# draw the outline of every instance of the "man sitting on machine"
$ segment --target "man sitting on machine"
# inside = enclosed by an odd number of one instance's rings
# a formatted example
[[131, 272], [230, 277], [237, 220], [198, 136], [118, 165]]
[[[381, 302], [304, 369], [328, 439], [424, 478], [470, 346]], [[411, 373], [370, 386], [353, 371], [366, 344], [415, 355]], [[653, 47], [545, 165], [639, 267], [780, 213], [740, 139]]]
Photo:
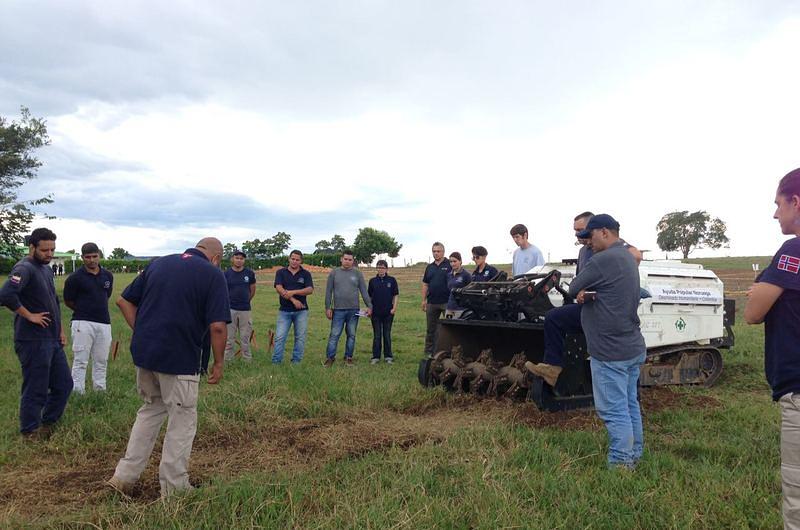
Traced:
[[[582, 332], [581, 323], [581, 314], [584, 304], [566, 303], [562, 306], [551, 309], [545, 314], [544, 329], [544, 355], [542, 363], [533, 363], [528, 360], [525, 364], [527, 370], [545, 380], [550, 386], [555, 387], [558, 378], [563, 369], [563, 357], [566, 334]], [[578, 242], [582, 245], [579, 251], [575, 275], [577, 276], [592, 256], [593, 252], [589, 240], [578, 238]], [[594, 214], [587, 211], [575, 216], [573, 226], [576, 236], [585, 229], [589, 221]], [[639, 264], [642, 259], [642, 253], [635, 247], [623, 241], [623, 243]]]

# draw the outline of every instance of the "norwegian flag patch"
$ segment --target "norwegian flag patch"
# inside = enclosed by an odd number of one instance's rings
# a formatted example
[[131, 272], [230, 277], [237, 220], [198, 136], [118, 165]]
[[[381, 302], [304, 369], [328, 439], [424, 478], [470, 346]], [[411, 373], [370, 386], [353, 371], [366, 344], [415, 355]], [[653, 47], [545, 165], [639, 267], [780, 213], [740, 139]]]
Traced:
[[800, 272], [800, 258], [784, 254], [780, 256], [777, 266], [778, 270], [781, 270], [795, 274], [799, 274], [797, 273]]
[[22, 278], [18, 275], [13, 275], [10, 277], [10, 281], [15, 284], [19, 284], [20, 283]]
[[192, 257], [192, 254], [188, 253], [183, 253], [181, 257], [183, 259], [188, 259]]

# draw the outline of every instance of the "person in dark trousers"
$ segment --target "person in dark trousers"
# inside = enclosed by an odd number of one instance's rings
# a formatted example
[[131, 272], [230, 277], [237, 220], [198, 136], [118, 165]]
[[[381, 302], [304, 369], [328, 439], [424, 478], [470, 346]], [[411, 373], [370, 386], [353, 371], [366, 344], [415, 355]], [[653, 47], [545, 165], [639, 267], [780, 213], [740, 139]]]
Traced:
[[438, 330], [438, 321], [445, 312], [450, 292], [447, 284], [451, 268], [450, 263], [445, 257], [445, 246], [439, 242], [435, 242], [431, 249], [434, 261], [427, 266], [422, 280], [422, 311], [426, 313], [426, 331], [424, 351], [428, 356], [433, 356]]
[[784, 242], [773, 258], [769, 266], [759, 275], [747, 294], [748, 298], [744, 312], [744, 318], [748, 324], [764, 324], [766, 378], [772, 390], [772, 398], [781, 405], [781, 428], [780, 445], [782, 488], [782, 510], [785, 529], [800, 529], [800, 168], [785, 175], [779, 183], [775, 199], [776, 209], [773, 217], [777, 219], [782, 233], [792, 237]]
[[73, 358], [72, 376], [74, 385], [73, 392], [84, 394], [87, 368], [90, 357], [92, 362], [92, 385], [95, 390], [105, 391], [107, 362], [112, 339], [111, 323], [108, 302], [113, 290], [113, 274], [99, 265], [100, 251], [96, 243], [88, 242], [83, 245], [81, 250], [83, 262], [83, 266], [67, 277], [64, 286], [64, 302], [73, 312], [71, 327]]
[[15, 312], [14, 327], [14, 345], [22, 370], [22, 385], [20, 403], [20, 431], [24, 436], [34, 439], [46, 439], [51, 434], [53, 426], [62, 416], [73, 386], [73, 382], [64, 350], [66, 340], [61, 323], [61, 315], [52, 269], [49, 265], [55, 249], [56, 234], [46, 228], [36, 228], [28, 238], [29, 255], [14, 266], [7, 280], [0, 290], [0, 304]]
[[117, 464], [114, 474], [106, 484], [124, 494], [130, 494], [146, 466], [165, 418], [167, 422], [159, 468], [159, 478], [162, 498], [177, 491], [190, 489], [188, 466], [197, 426], [197, 411], [201, 358], [201, 348], [204, 335], [210, 333], [214, 359], [208, 379], [208, 384], [217, 384], [223, 376], [225, 343], [227, 338], [227, 324], [230, 320], [230, 305], [226, 280], [219, 266], [222, 255], [222, 244], [218, 239], [207, 237], [182, 253], [156, 258], [123, 292], [117, 303], [128, 325], [132, 328], [131, 351], [136, 371], [137, 390], [144, 403], [137, 413], [124, 456]]
[[383, 355], [386, 363], [393, 364], [393, 354], [391, 338], [391, 333], [394, 316], [396, 312], [399, 295], [399, 289], [396, 279], [387, 274], [388, 265], [385, 260], [379, 260], [376, 265], [377, 275], [368, 282], [368, 293], [372, 303], [373, 351], [371, 364], [379, 364], [381, 357], [381, 349], [383, 345]]
[[486, 263], [488, 252], [486, 248], [482, 246], [476, 246], [471, 249], [473, 261], [476, 265], [471, 277], [471, 281], [490, 281], [498, 275], [498, 270], [494, 267]]

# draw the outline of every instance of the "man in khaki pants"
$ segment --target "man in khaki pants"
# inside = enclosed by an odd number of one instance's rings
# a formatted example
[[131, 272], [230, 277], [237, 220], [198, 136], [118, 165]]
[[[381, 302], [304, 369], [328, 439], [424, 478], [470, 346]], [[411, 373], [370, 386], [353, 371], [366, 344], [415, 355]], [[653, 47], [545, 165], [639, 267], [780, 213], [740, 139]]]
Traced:
[[131, 432], [125, 456], [119, 462], [109, 485], [124, 494], [129, 495], [147, 464], [164, 419], [168, 421], [163, 446], [159, 474], [162, 498], [176, 491], [189, 489], [188, 462], [197, 425], [197, 404], [202, 342], [205, 334], [210, 332], [214, 363], [207, 381], [214, 385], [222, 379], [224, 350], [230, 316], [227, 285], [219, 265], [222, 254], [222, 244], [217, 238], [206, 238], [182, 254], [175, 254], [156, 259], [127, 287], [117, 303], [133, 332], [131, 350], [137, 373], [137, 389], [145, 403], [139, 410]]

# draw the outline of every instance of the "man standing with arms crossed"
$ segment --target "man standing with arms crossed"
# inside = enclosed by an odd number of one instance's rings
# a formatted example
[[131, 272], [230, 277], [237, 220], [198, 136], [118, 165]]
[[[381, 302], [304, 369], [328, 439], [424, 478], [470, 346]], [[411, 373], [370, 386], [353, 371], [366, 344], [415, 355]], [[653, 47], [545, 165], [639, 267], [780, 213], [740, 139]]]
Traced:
[[295, 364], [300, 363], [304, 355], [304, 347], [306, 338], [309, 312], [306, 297], [314, 292], [313, 281], [311, 274], [301, 266], [303, 258], [302, 252], [298, 250], [292, 250], [289, 256], [289, 265], [276, 273], [274, 284], [275, 289], [279, 295], [279, 310], [277, 319], [274, 352], [272, 358], [273, 364], [280, 364], [283, 359], [285, 344], [289, 331], [290, 326], [294, 325], [294, 344], [291, 362]]
[[452, 270], [449, 260], [445, 258], [445, 248], [443, 244], [437, 241], [432, 246], [433, 262], [427, 265], [422, 281], [422, 309], [426, 314], [426, 321], [425, 354], [433, 356], [436, 340], [438, 321], [445, 311], [450, 294], [448, 283], [449, 276]]
[[214, 361], [208, 380], [209, 385], [218, 383], [223, 376], [224, 353], [230, 310], [226, 280], [219, 266], [222, 255], [222, 244], [217, 238], [205, 238], [181, 254], [168, 255], [154, 260], [125, 290], [117, 303], [128, 325], [132, 328], [131, 351], [137, 375], [137, 388], [145, 403], [139, 410], [131, 432], [125, 455], [119, 462], [109, 485], [124, 494], [129, 494], [146, 466], [165, 416], [168, 422], [163, 444], [159, 475], [162, 498], [176, 491], [190, 489], [188, 463], [197, 426], [197, 407], [202, 340], [205, 333], [210, 332]]
[[83, 266], [66, 278], [64, 289], [64, 304], [74, 311], [71, 326], [72, 338], [73, 360], [72, 375], [74, 386], [73, 390], [80, 394], [84, 393], [87, 366], [90, 356], [92, 360], [92, 383], [95, 390], [106, 391], [106, 373], [109, 350], [112, 341], [111, 324], [108, 302], [113, 290], [113, 274], [99, 265], [100, 253], [96, 243], [88, 242], [81, 247]]
[[55, 249], [56, 234], [46, 228], [36, 228], [28, 238], [29, 256], [19, 261], [13, 268], [8, 279], [0, 290], [0, 303], [16, 313], [14, 321], [14, 346], [22, 368], [22, 385], [20, 403], [20, 431], [22, 435], [34, 439], [46, 439], [51, 433], [52, 427], [63, 415], [73, 384], [63, 347], [66, 342], [61, 323], [59, 302], [56, 293], [53, 272], [49, 265]]
[[230, 320], [227, 331], [227, 341], [224, 354], [225, 361], [231, 361], [234, 356], [233, 349], [236, 334], [238, 330], [242, 357], [247, 362], [252, 361], [252, 354], [250, 348], [250, 340], [253, 330], [251, 310], [251, 301], [255, 294], [256, 288], [255, 272], [245, 266], [246, 253], [236, 250], [231, 259], [231, 267], [226, 270], [224, 274], [227, 283], [230, 301]]
[[576, 235], [581, 239], [589, 239], [594, 256], [570, 284], [569, 295], [584, 306], [580, 316], [590, 358], [594, 403], [598, 414], [605, 424], [609, 435], [608, 467], [634, 468], [643, 453], [643, 432], [637, 385], [641, 366], [645, 360], [646, 348], [640, 329], [638, 310], [640, 295], [638, 267], [636, 260], [619, 238], [619, 223], [607, 214], [600, 214], [591, 218], [583, 231]]
[[512, 266], [512, 276], [524, 274], [534, 267], [544, 265], [545, 261], [542, 252], [528, 241], [529, 236], [527, 227], [522, 224], [517, 224], [511, 228], [510, 233], [515, 243], [518, 247], [513, 253]]
[[345, 364], [353, 365], [353, 359], [359, 315], [359, 293], [368, 307], [366, 314], [370, 317], [372, 304], [368, 294], [366, 282], [361, 272], [356, 268], [352, 251], [344, 249], [341, 261], [341, 267], [332, 270], [329, 274], [326, 287], [325, 304], [327, 317], [331, 322], [331, 328], [326, 353], [325, 367], [330, 367], [334, 362], [339, 339], [343, 329], [346, 328]]

